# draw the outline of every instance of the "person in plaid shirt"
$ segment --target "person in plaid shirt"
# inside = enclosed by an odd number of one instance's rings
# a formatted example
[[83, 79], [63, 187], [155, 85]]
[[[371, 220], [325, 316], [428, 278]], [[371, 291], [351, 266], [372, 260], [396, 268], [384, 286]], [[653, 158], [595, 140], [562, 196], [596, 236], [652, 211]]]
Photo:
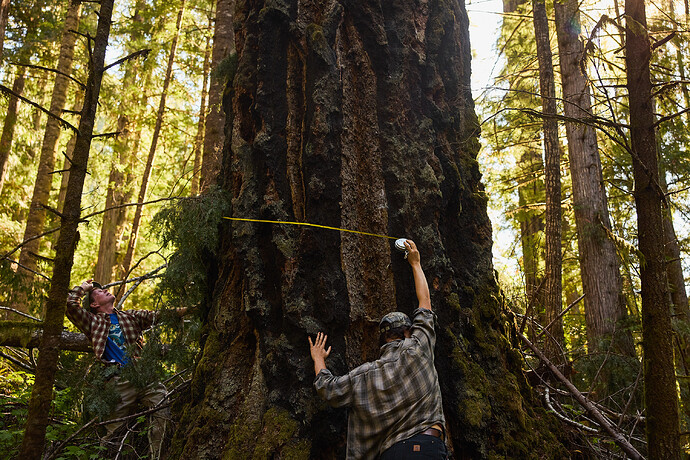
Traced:
[[380, 359], [359, 366], [343, 376], [335, 376], [326, 368], [325, 361], [331, 351], [331, 347], [326, 348], [327, 336], [319, 331], [314, 342], [308, 338], [316, 376], [314, 382], [318, 395], [334, 407], [348, 407], [347, 459], [366, 459], [397, 460], [410, 458], [447, 459], [447, 451], [444, 441], [444, 418], [438, 377], [434, 364], [435, 329], [435, 315], [432, 311], [428, 285], [421, 266], [420, 255], [413, 241], [407, 240], [405, 244], [412, 269], [419, 306], [413, 313], [413, 320], [403, 313], [395, 312], [385, 315], [380, 323], [382, 345]]
[[[114, 307], [115, 296], [96, 282], [88, 280], [70, 290], [68, 295], [66, 313], [69, 320], [90, 339], [95, 356], [103, 365], [120, 367], [129, 365], [137, 356], [141, 348], [142, 334], [157, 321], [160, 312], [143, 310], [119, 310]], [[143, 388], [138, 388], [130, 382], [115, 375], [112, 380], [121, 399], [108, 419], [117, 419], [132, 414], [140, 402], [150, 408], [158, 405], [167, 397], [167, 390], [161, 382], [155, 382]], [[158, 459], [165, 430], [166, 419], [158, 410], [151, 417], [149, 433], [149, 442], [151, 458]], [[114, 422], [106, 425], [108, 433], [106, 439], [111, 438], [113, 433], [124, 422]], [[178, 315], [182, 316], [187, 313], [187, 308], [177, 309]]]

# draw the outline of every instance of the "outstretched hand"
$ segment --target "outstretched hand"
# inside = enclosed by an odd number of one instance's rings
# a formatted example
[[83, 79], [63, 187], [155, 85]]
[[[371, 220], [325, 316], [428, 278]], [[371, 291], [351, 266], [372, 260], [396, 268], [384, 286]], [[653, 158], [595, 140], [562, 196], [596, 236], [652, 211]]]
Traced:
[[321, 370], [326, 368], [325, 363], [325, 359], [329, 356], [331, 351], [331, 347], [325, 348], [327, 337], [328, 336], [319, 331], [314, 342], [313, 343], [311, 337], [308, 337], [310, 348], [311, 356], [314, 362], [315, 373], [318, 374]]
[[421, 257], [419, 252], [414, 241], [409, 239], [404, 242], [407, 252], [407, 260], [411, 265], [420, 263]]

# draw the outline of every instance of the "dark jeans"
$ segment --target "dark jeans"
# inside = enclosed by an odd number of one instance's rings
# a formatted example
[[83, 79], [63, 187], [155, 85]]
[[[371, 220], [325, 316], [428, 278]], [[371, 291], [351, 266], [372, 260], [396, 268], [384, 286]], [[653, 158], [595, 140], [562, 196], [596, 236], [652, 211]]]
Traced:
[[434, 459], [443, 460], [447, 459], [447, 452], [445, 444], [442, 439], [428, 435], [418, 434], [405, 440], [397, 442], [381, 454], [380, 460], [395, 460], [418, 459]]

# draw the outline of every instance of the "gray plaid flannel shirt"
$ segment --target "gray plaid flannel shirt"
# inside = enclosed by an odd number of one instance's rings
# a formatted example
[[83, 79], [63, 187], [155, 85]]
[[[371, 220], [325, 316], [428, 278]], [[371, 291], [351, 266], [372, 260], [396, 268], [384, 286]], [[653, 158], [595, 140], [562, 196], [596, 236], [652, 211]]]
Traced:
[[[102, 361], [110, 326], [110, 316], [105, 313], [93, 313], [81, 307], [81, 298], [85, 294], [81, 286], [76, 286], [68, 293], [66, 314], [69, 320], [91, 340], [95, 357]], [[140, 347], [138, 341], [144, 331], [152, 326], [157, 319], [158, 311], [136, 310], [130, 310], [122, 311], [115, 309], [128, 349], [135, 357]]]
[[336, 377], [327, 369], [319, 372], [314, 382], [317, 393], [333, 407], [348, 407], [349, 413], [347, 443], [347, 459], [373, 459], [397, 442], [406, 439], [436, 424], [444, 426], [445, 421], [442, 409], [442, 402], [437, 373], [434, 364], [435, 333], [434, 329], [435, 315], [431, 310], [418, 308], [413, 314], [411, 338], [392, 342], [381, 347], [381, 355], [378, 360], [361, 365], [343, 376]]

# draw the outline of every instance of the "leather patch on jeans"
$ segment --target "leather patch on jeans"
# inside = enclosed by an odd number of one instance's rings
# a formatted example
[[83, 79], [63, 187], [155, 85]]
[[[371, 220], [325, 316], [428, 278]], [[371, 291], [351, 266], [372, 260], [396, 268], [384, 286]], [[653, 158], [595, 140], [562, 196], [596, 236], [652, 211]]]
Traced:
[[413, 447], [413, 451], [416, 452], [420, 452], [421, 450], [421, 445], [417, 444], [414, 444]]

